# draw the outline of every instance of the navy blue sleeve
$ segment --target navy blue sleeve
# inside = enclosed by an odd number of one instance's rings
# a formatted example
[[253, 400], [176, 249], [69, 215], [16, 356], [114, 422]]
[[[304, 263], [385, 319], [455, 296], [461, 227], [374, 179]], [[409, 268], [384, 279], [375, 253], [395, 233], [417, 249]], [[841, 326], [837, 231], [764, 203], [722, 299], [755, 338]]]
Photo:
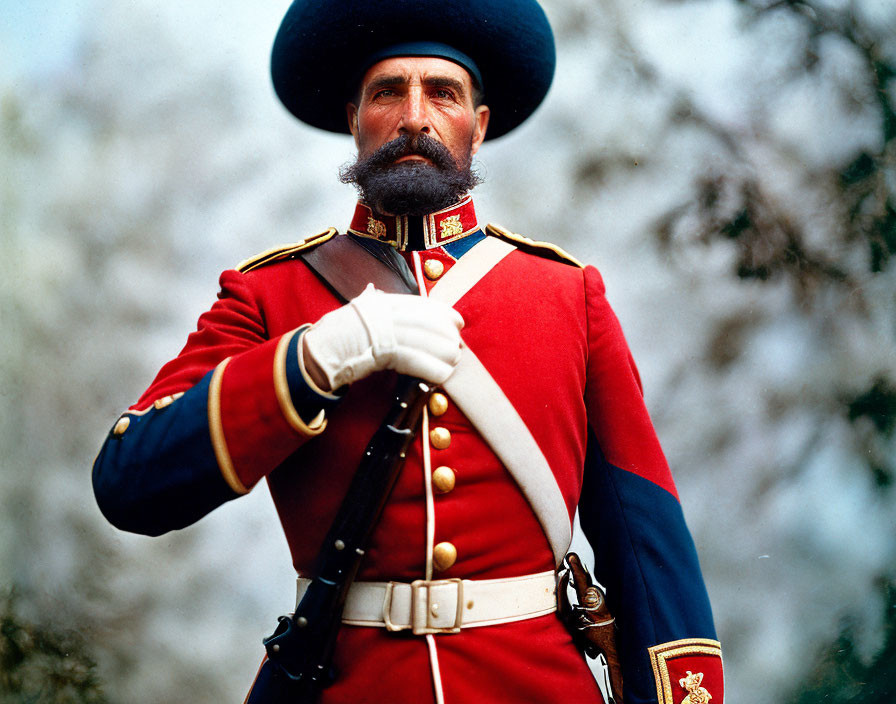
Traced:
[[189, 525], [220, 505], [238, 496], [222, 477], [213, 448], [208, 426], [208, 389], [212, 375], [210, 371], [198, 384], [177, 399], [159, 408], [152, 406], [144, 413], [125, 413], [110, 432], [94, 464], [93, 485], [99, 507], [110, 523], [123, 530], [154, 536]]
[[606, 461], [595, 437], [590, 432], [582, 494], [579, 506], [581, 526], [595, 553], [595, 578], [607, 588], [607, 602], [617, 620], [620, 658], [623, 670], [625, 704], [656, 704], [657, 686], [647, 649], [652, 646], [682, 639], [701, 638], [716, 639], [711, 609], [694, 544], [685, 522], [681, 506], [675, 496], [649, 480], [616, 467]]
[[[93, 487], [100, 510], [111, 523], [122, 530], [154, 536], [190, 525], [222, 504], [243, 494], [233, 489], [223, 476], [213, 445], [209, 422], [209, 389], [214, 371], [210, 371], [191, 390], [158, 400], [145, 411], [130, 411], [122, 415], [110, 431], [94, 464]], [[297, 356], [297, 346], [301, 341], [301, 334], [295, 334], [289, 345], [286, 367], [287, 382], [294, 407], [302, 419], [309, 424], [318, 414], [335, 406], [342, 398], [334, 394], [323, 395], [310, 386], [301, 371]]]

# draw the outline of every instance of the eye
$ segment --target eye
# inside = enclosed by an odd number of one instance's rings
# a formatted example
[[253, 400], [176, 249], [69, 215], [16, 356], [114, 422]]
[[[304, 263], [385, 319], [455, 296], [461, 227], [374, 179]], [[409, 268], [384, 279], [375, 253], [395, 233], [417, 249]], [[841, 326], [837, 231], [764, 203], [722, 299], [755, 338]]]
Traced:
[[454, 95], [452, 91], [446, 88], [439, 88], [433, 91], [433, 95], [435, 98], [445, 100], [454, 100]]
[[392, 97], [395, 95], [395, 91], [390, 88], [384, 88], [377, 91], [373, 94], [372, 99], [377, 100], [375, 99]]

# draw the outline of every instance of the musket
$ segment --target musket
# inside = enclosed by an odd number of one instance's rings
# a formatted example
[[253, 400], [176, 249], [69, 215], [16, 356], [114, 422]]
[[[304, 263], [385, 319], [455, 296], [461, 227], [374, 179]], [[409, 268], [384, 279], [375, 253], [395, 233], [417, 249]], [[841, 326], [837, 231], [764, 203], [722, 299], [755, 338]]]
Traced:
[[[246, 700], [246, 704], [311, 704], [317, 700], [321, 690], [333, 681], [332, 661], [348, 591], [357, 574], [371, 535], [398, 476], [424, 407], [432, 391], [430, 385], [419, 379], [401, 376], [396, 387], [391, 408], [366, 447], [359, 466], [319, 552], [310, 583], [292, 615], [279, 617], [276, 631], [263, 641], [267, 652], [271, 673], [262, 688], [253, 687]], [[300, 255], [305, 262], [342, 300], [347, 301], [360, 294], [369, 281], [381, 290], [392, 293], [417, 293], [417, 284], [402, 258], [390, 247], [374, 247], [371, 242], [346, 236], [339, 236]]]
[[317, 559], [313, 577], [293, 615], [279, 617], [276, 631], [263, 641], [270, 661], [274, 667], [269, 701], [310, 704], [316, 701], [322, 689], [333, 681], [332, 661], [346, 597], [364, 556], [369, 539], [398, 476], [424, 406], [432, 390], [430, 386], [418, 379], [400, 376], [390, 411], [368, 444], [354, 478], [329, 530]]

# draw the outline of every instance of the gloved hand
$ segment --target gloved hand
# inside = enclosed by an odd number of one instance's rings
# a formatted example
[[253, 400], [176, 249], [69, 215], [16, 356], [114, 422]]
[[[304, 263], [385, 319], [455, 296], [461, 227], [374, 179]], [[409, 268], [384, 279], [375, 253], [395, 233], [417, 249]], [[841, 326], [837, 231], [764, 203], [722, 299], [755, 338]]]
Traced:
[[326, 379], [331, 390], [365, 377], [375, 371], [389, 369], [436, 384], [441, 384], [449, 377], [461, 356], [461, 332], [464, 322], [459, 313], [443, 302], [413, 295], [384, 293], [369, 284], [365, 291], [345, 305], [325, 315], [307, 331], [304, 337], [305, 368], [317, 368]]

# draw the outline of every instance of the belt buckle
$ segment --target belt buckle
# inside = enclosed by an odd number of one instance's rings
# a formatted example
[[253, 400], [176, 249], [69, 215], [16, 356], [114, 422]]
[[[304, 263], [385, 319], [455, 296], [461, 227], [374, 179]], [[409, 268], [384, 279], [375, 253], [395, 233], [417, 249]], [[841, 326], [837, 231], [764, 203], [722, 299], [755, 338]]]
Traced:
[[[460, 633], [463, 617], [463, 582], [459, 577], [439, 580], [416, 580], [411, 583], [411, 622], [412, 630], [415, 635], [442, 634]], [[432, 626], [432, 619], [439, 617], [433, 612], [438, 610], [440, 603], [433, 601], [433, 588], [450, 585], [456, 585], [456, 607], [454, 624], [450, 626]], [[420, 600], [420, 593], [425, 589], [425, 600]], [[424, 612], [420, 614], [421, 606]]]

